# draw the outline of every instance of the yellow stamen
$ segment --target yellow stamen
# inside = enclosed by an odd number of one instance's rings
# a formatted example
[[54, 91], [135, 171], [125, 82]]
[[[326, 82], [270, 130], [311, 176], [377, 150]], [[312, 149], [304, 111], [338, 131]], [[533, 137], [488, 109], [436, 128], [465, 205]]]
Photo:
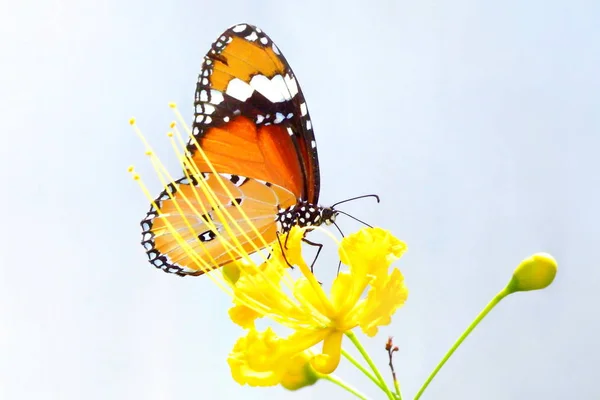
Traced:
[[[207, 223], [208, 227], [215, 232], [232, 260], [241, 258], [247, 261], [252, 267], [256, 268], [255, 264], [251, 262], [249, 255], [241, 246], [237, 236], [232, 230], [232, 226], [237, 229], [262, 257], [267, 259], [256, 245], [241, 228], [238, 223], [220, 202], [204, 180], [198, 179], [200, 189], [210, 204], [235, 244], [231, 244], [226, 238], [217, 231], [213, 221]], [[203, 243], [199, 241], [199, 246], [209, 258], [211, 263], [207, 263], [197, 255], [196, 251], [190, 245], [165, 217], [155, 203], [149, 191], [137, 176], [133, 178], [138, 180], [146, 197], [148, 198], [160, 217], [164, 218], [165, 224], [178, 244], [203, 272], [209, 272], [215, 268], [216, 260], [207, 252]], [[137, 125], [133, 125], [135, 132], [142, 141], [146, 148], [146, 153], [149, 157], [162, 185], [166, 188], [174, 181], [166, 168], [156, 156]], [[183, 155], [175, 141], [180, 142], [181, 148], [186, 149], [181, 135], [177, 128], [172, 124], [174, 131], [169, 136], [183, 166], [187, 179], [191, 178], [188, 171], [192, 171], [198, 176], [202, 176], [190, 159], [188, 154], [185, 150]], [[182, 211], [179, 201], [184, 201], [195, 213], [199, 212], [183, 192], [179, 192], [179, 199], [175, 199], [167, 189], [169, 196], [190, 233], [196, 235], [191, 223]], [[263, 315], [269, 314], [269, 309], [255, 299], [245, 299], [242, 303], [248, 307], [255, 310]], [[267, 280], [274, 292], [291, 307], [295, 305], [282, 289], [274, 283]], [[206, 274], [227, 293], [232, 293], [222, 275], [218, 274], [219, 281], [211, 274]], [[264, 239], [256, 229], [242, 209], [240, 208], [240, 213], [250, 227], [255, 230], [264, 247], [268, 246]], [[229, 197], [234, 198], [210, 162], [207, 162], [216, 178]], [[202, 209], [202, 214], [206, 214], [207, 208], [204, 202], [199, 201], [199, 193], [194, 186], [192, 190], [198, 203]], [[291, 278], [286, 274], [286, 281], [291, 282]], [[178, 118], [182, 119], [179, 112], [175, 111]], [[261, 275], [262, 271], [258, 269], [257, 274]], [[185, 129], [189, 132], [189, 128], [184, 124]], [[199, 146], [199, 151], [206, 157]], [[227, 219], [233, 222], [231, 224], [227, 223]], [[173, 109], [177, 108], [172, 104]], [[280, 319], [278, 315], [275, 319]]]

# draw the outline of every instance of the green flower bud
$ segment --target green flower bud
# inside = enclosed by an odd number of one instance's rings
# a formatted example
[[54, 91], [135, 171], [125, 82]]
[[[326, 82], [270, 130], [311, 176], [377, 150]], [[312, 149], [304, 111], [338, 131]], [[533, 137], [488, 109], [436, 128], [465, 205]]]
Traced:
[[557, 262], [550, 254], [544, 253], [536, 253], [521, 262], [514, 272], [511, 280], [506, 289], [508, 293], [512, 293], [520, 291], [527, 291], [543, 289], [550, 285], [553, 281], [557, 272]]

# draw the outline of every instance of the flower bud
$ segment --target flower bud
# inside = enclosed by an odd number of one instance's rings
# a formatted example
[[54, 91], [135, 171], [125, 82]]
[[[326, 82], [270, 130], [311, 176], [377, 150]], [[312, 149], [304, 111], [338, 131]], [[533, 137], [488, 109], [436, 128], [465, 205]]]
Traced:
[[239, 260], [229, 263], [224, 265], [221, 269], [223, 276], [228, 283], [232, 286], [236, 284], [240, 277], [241, 273], [241, 269], [242, 267]]
[[318, 374], [313, 369], [310, 364], [310, 361], [314, 355], [309, 351], [304, 351], [292, 357], [284, 375], [283, 376], [281, 382], [281, 386], [291, 391], [297, 390], [314, 384], [319, 378]]
[[514, 272], [511, 280], [506, 289], [508, 293], [512, 293], [520, 291], [527, 291], [543, 289], [550, 285], [553, 281], [557, 272], [557, 262], [550, 254], [544, 253], [536, 253], [521, 262]]

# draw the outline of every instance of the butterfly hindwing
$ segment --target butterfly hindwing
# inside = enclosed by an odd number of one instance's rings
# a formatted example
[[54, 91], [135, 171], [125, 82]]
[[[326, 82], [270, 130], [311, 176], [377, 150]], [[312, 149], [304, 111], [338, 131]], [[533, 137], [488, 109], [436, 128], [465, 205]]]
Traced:
[[[141, 223], [143, 232], [143, 243], [150, 262], [158, 268], [181, 275], [198, 275], [238, 258], [225, 243], [230, 243], [236, 247], [232, 235], [246, 251], [251, 253], [276, 239], [276, 226], [274, 218], [280, 208], [284, 208], [296, 203], [294, 195], [287, 190], [271, 183], [236, 175], [222, 174], [220, 180], [212, 174], [202, 173], [202, 179], [216, 196], [216, 204], [220, 204], [220, 208], [214, 209], [202, 190], [198, 181], [182, 178], [167, 186], [158, 197]], [[257, 233], [248, 223], [242, 214], [242, 210], [262, 236], [265, 242], [257, 237]], [[231, 217], [226, 219], [230, 233], [223, 227], [224, 209]], [[221, 182], [233, 196], [233, 200], [222, 187]], [[192, 259], [189, 254], [195, 254], [196, 258]], [[217, 232], [221, 237], [217, 240]]]

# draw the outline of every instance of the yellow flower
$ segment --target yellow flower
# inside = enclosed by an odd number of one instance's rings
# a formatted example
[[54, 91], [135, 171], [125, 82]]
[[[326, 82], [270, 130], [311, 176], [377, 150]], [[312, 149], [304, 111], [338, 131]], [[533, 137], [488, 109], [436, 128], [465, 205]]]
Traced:
[[[219, 202], [223, 204], [235, 204], [236, 198], [223, 199], [223, 194], [216, 195], [205, 179], [197, 179], [198, 187], [191, 188], [191, 192], [179, 191], [179, 202], [173, 201], [173, 211], [179, 225], [167, 223], [164, 228], [173, 238], [173, 244], [182, 253], [177, 256], [199, 264], [201, 272], [232, 296], [234, 306], [228, 311], [231, 320], [247, 330], [247, 334], [237, 341], [228, 359], [233, 377], [238, 383], [256, 386], [281, 385], [291, 390], [313, 384], [321, 374], [331, 374], [340, 362], [343, 335], [358, 327], [369, 336], [375, 335], [379, 327], [390, 323], [392, 315], [406, 302], [407, 292], [402, 275], [398, 269], [389, 267], [405, 252], [406, 246], [387, 231], [379, 228], [366, 228], [344, 238], [339, 247], [340, 260], [349, 268], [334, 279], [327, 293], [302, 257], [302, 239], [308, 229], [296, 227], [281, 237], [281, 243], [268, 243], [260, 234], [258, 229], [252, 229], [258, 237], [243, 245], [240, 239], [248, 233], [239, 223], [255, 228], [252, 221], [241, 211], [219, 206]], [[195, 232], [196, 219], [202, 220], [209, 208], [215, 211], [216, 222], [224, 229], [211, 228], [216, 242], [231, 259], [218, 273], [214, 273], [215, 267], [202, 251], [203, 245], [190, 240], [203, 232]], [[183, 145], [186, 141], [173, 123], [169, 138], [180, 159], [183, 170], [198, 176], [205, 171], [197, 171]], [[175, 181], [156, 156], [132, 119], [134, 129], [147, 147], [147, 152], [165, 188]], [[256, 330], [255, 323], [260, 318], [270, 319], [281, 329], [291, 331], [287, 336], [278, 336], [271, 328], [261, 332]], [[153, 196], [131, 167], [130, 172], [154, 205]], [[188, 206], [188, 212], [183, 212], [181, 206], [198, 201], [203, 198], [199, 208]], [[262, 255], [262, 263], [254, 263], [249, 253]], [[207, 163], [218, 181], [219, 177], [207, 158]], [[259, 251], [267, 245], [269, 257]], [[296, 266], [293, 276], [288, 268], [290, 264]]]
[[[346, 272], [341, 272], [334, 280], [329, 295], [325, 292], [310, 271], [299, 252], [286, 253], [287, 261], [294, 260], [303, 275], [294, 281], [291, 294], [282, 288], [282, 279], [287, 266], [280, 253], [275, 251], [270, 259], [258, 268], [259, 273], [242, 274], [234, 286], [234, 306], [230, 313], [233, 321], [247, 327], [252, 317], [267, 317], [294, 331], [286, 338], [275, 337], [273, 331], [267, 331], [264, 337], [258, 336], [251, 330], [247, 337], [255, 341], [268, 340], [269, 344], [277, 342], [277, 352], [273, 352], [273, 347], [266, 344], [260, 348], [266, 353], [262, 355], [268, 359], [289, 358], [305, 351], [322, 342], [321, 352], [313, 356], [310, 363], [316, 372], [323, 374], [332, 373], [339, 365], [343, 334], [357, 327], [361, 328], [366, 335], [374, 336], [380, 326], [389, 324], [394, 313], [407, 299], [407, 291], [401, 272], [395, 268], [389, 271], [392, 262], [398, 259], [407, 247], [387, 231], [379, 228], [365, 228], [343, 239], [339, 249], [341, 259], [350, 269]], [[288, 248], [299, 248], [301, 229], [295, 227], [288, 239]], [[274, 370], [281, 366], [275, 363], [270, 377], [282, 375]], [[264, 383], [273, 382], [265, 378]]]

